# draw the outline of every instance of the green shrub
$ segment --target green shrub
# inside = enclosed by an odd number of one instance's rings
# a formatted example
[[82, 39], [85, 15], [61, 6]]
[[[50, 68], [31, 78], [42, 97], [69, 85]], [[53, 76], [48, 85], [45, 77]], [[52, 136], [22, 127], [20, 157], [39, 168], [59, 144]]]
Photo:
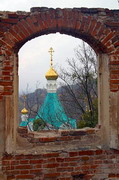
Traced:
[[79, 122], [78, 120], [77, 127], [78, 128], [80, 128], [78, 129], [86, 127], [86, 122], [84, 120], [80, 120]]
[[35, 121], [34, 119], [33, 125], [33, 129], [34, 131], [38, 131], [44, 129], [46, 125], [45, 121], [41, 119], [36, 119]]

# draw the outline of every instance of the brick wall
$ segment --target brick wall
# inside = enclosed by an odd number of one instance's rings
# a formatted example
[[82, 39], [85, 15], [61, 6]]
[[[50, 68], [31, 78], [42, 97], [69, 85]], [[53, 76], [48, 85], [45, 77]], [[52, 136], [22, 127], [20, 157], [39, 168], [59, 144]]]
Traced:
[[[48, 130], [37, 132], [31, 132], [26, 129], [28, 128], [20, 127], [18, 128], [19, 138], [17, 139], [25, 138], [26, 141], [27, 139], [27, 143], [29, 143], [36, 147], [36, 146], [40, 146], [40, 148], [45, 149], [46, 145], [47, 147], [47, 151], [50, 147], [51, 150], [50, 146], [54, 148], [62, 150], [63, 149], [69, 149], [73, 148], [73, 149], [92, 148], [96, 148], [96, 147], [101, 145], [101, 136], [100, 129], [98, 128], [87, 128], [72, 130], [59, 130], [53, 131]], [[23, 148], [23, 143], [22, 146], [18, 141], [17, 145], [20, 147], [21, 145]], [[25, 143], [26, 145], [26, 142]]]
[[[111, 147], [119, 149], [119, 86], [119, 10], [113, 10], [98, 8], [89, 8], [57, 9], [41, 7], [42, 8], [31, 8], [31, 12], [0, 12], [0, 106], [3, 108], [0, 111], [0, 124], [4, 124], [2, 131], [0, 131], [0, 154], [4, 153], [2, 164], [2, 170], [7, 180], [20, 179], [48, 180], [53, 179], [61, 180], [86, 179], [102, 180], [107, 179], [119, 179], [119, 151], [108, 149]], [[92, 46], [98, 55], [99, 59], [99, 78], [100, 84], [99, 105], [100, 112], [99, 110], [101, 129], [100, 133], [101, 139], [101, 145], [96, 139], [97, 134], [93, 131], [83, 133], [79, 132], [78, 137], [75, 133], [66, 132], [66, 134], [61, 133], [58, 137], [39, 137], [25, 132], [26, 139], [17, 137], [17, 149], [16, 146], [16, 129], [17, 125], [16, 121], [17, 117], [18, 85], [18, 51], [27, 41], [36, 37], [47, 34], [58, 32], [82, 39]], [[109, 88], [105, 87], [109, 84]], [[105, 146], [107, 150], [103, 150]], [[4, 142], [1, 141], [4, 137]]]
[[25, 154], [15, 155], [5, 154], [2, 161], [3, 167], [2, 167], [4, 174], [6, 174], [8, 180], [19, 180], [23, 179], [46, 180], [78, 180], [82, 179], [87, 180], [105, 180], [103, 179], [115, 180], [119, 179], [119, 151], [115, 150], [81, 150], [79, 151], [73, 151], [56, 152], [41, 154]]

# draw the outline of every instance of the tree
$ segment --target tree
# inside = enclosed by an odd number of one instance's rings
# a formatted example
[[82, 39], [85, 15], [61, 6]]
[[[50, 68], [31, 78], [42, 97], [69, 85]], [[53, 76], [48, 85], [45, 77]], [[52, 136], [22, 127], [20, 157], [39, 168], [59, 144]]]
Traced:
[[61, 92], [60, 91], [61, 96], [60, 97], [65, 107], [65, 109], [68, 113], [72, 115], [72, 117], [78, 119], [78, 120], [82, 120], [86, 122], [86, 126], [94, 127], [96, 125], [97, 121], [97, 70], [97, 66], [96, 55], [92, 48], [84, 42], [83, 41], [82, 46], [78, 46], [75, 50], [75, 58], [69, 59], [67, 59], [68, 67], [67, 69], [63, 68], [60, 68], [60, 78], [62, 79], [63, 83], [61, 83], [61, 84], [63, 88]]

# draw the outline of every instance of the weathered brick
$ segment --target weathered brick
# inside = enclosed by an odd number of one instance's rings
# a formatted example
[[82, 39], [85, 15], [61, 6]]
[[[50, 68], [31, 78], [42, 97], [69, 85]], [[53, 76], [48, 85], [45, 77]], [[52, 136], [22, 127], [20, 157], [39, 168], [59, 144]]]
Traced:
[[71, 157], [78, 156], [79, 155], [78, 152], [70, 152], [69, 155]]
[[59, 166], [59, 164], [58, 163], [55, 163], [51, 164], [46, 164], [42, 167], [47, 168], [55, 168]]
[[47, 173], [49, 174], [45, 174], [44, 177], [49, 177], [47, 178], [54, 177], [59, 177], [60, 175], [60, 173]]
[[30, 175], [26, 174], [28, 175], [24, 174], [26, 175], [16, 175], [16, 179], [33, 179], [34, 177], [34, 175]]
[[15, 169], [32, 169], [32, 166], [27, 164], [23, 165], [24, 164], [15, 166]]

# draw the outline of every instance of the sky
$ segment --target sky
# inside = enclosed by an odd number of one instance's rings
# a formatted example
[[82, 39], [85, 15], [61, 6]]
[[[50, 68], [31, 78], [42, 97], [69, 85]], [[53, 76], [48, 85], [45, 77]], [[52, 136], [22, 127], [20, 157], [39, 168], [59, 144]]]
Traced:
[[[56, 34], [43, 35], [39, 37], [33, 39], [24, 44], [21, 48], [18, 55], [19, 55], [19, 92], [21, 93], [26, 91], [28, 85], [29, 91], [33, 91], [35, 90], [38, 83], [39, 83], [39, 88], [45, 88], [46, 84], [45, 73], [49, 70], [50, 56], [48, 52], [48, 51], [52, 46], [54, 50], [55, 51], [53, 55], [53, 63], [57, 70], [60, 66], [67, 67], [66, 59], [71, 58], [75, 56], [74, 52], [74, 48], [75, 48], [80, 44], [81, 40], [70, 36], [64, 35], [58, 34], [60, 33], [54, 33]], [[0, 0], [0, 11], [30, 11], [31, 6], [32, 7], [47, 7], [58, 8], [56, 7], [63, 8], [83, 7], [92, 8], [100, 8], [119, 9], [119, 7], [118, 0]]]

